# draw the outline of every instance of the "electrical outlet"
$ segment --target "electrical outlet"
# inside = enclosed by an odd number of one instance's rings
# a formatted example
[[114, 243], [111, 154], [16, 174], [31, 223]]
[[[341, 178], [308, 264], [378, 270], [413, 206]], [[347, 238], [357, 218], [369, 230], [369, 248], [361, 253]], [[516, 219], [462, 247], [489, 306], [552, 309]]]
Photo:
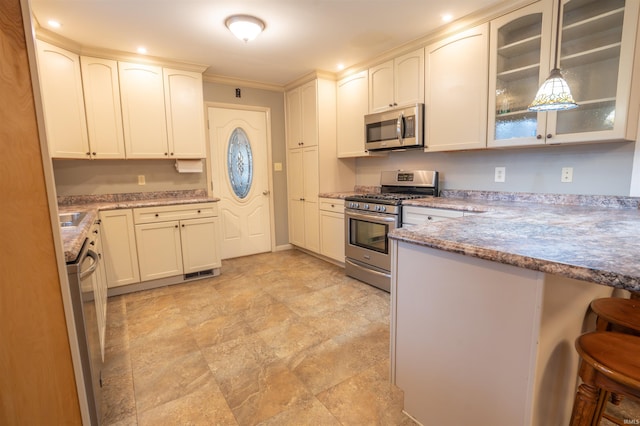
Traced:
[[146, 183], [145, 176], [143, 175], [138, 175], [138, 185], [145, 185]]
[[281, 171], [283, 170], [283, 166], [282, 163], [278, 162], [274, 163], [274, 171]]
[[573, 168], [571, 167], [564, 167], [562, 168], [561, 177], [561, 182], [568, 183], [572, 182], [573, 178]]
[[495, 172], [494, 181], [497, 182], [505, 182], [506, 178], [506, 167], [495, 167]]

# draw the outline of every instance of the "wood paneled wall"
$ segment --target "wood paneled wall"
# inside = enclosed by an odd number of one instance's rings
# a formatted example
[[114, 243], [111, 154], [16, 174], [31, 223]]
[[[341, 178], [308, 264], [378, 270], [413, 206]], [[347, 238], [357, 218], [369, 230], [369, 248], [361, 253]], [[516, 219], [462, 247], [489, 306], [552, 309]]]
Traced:
[[82, 424], [65, 320], [46, 187], [26, 45], [20, 0], [0, 0], [0, 265], [0, 425]]

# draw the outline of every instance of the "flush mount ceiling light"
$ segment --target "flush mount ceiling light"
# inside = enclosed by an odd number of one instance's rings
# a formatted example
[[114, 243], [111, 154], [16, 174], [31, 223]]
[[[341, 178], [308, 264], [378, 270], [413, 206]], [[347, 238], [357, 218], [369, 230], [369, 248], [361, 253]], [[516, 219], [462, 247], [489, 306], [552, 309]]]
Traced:
[[556, 34], [556, 39], [554, 55], [554, 68], [552, 69], [548, 78], [539, 89], [534, 99], [527, 109], [537, 112], [550, 111], [567, 110], [579, 107], [574, 100], [568, 85], [562, 76], [559, 68], [558, 61], [560, 53], [559, 44], [561, 33], [560, 23], [561, 19], [561, 1], [557, 0], [558, 8]]
[[264, 30], [265, 26], [263, 21], [255, 17], [248, 15], [233, 15], [226, 19], [225, 24], [236, 37], [245, 42], [253, 40]]

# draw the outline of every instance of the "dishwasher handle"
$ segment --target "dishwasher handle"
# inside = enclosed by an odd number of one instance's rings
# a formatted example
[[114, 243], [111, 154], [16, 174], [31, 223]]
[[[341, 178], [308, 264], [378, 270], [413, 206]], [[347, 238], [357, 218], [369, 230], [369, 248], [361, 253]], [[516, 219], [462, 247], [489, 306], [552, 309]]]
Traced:
[[[98, 254], [92, 250], [90, 248], [88, 251], [87, 249], [86, 257], [89, 257], [93, 259], [93, 262], [91, 266], [86, 271], [82, 271], [79, 275], [80, 280], [84, 279], [94, 273], [98, 266], [99, 258]], [[81, 261], [80, 266], [82, 263]]]

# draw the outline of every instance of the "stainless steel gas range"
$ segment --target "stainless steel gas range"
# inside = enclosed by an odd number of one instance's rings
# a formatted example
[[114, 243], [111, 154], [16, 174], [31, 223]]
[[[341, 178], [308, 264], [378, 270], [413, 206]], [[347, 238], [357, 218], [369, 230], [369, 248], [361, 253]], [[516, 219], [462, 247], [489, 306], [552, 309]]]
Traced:
[[345, 271], [347, 275], [389, 292], [390, 291], [391, 267], [390, 251], [388, 233], [402, 225], [402, 200], [438, 196], [438, 172], [434, 171], [416, 170], [412, 171], [387, 171], [381, 173], [381, 193], [360, 194], [345, 198]]

